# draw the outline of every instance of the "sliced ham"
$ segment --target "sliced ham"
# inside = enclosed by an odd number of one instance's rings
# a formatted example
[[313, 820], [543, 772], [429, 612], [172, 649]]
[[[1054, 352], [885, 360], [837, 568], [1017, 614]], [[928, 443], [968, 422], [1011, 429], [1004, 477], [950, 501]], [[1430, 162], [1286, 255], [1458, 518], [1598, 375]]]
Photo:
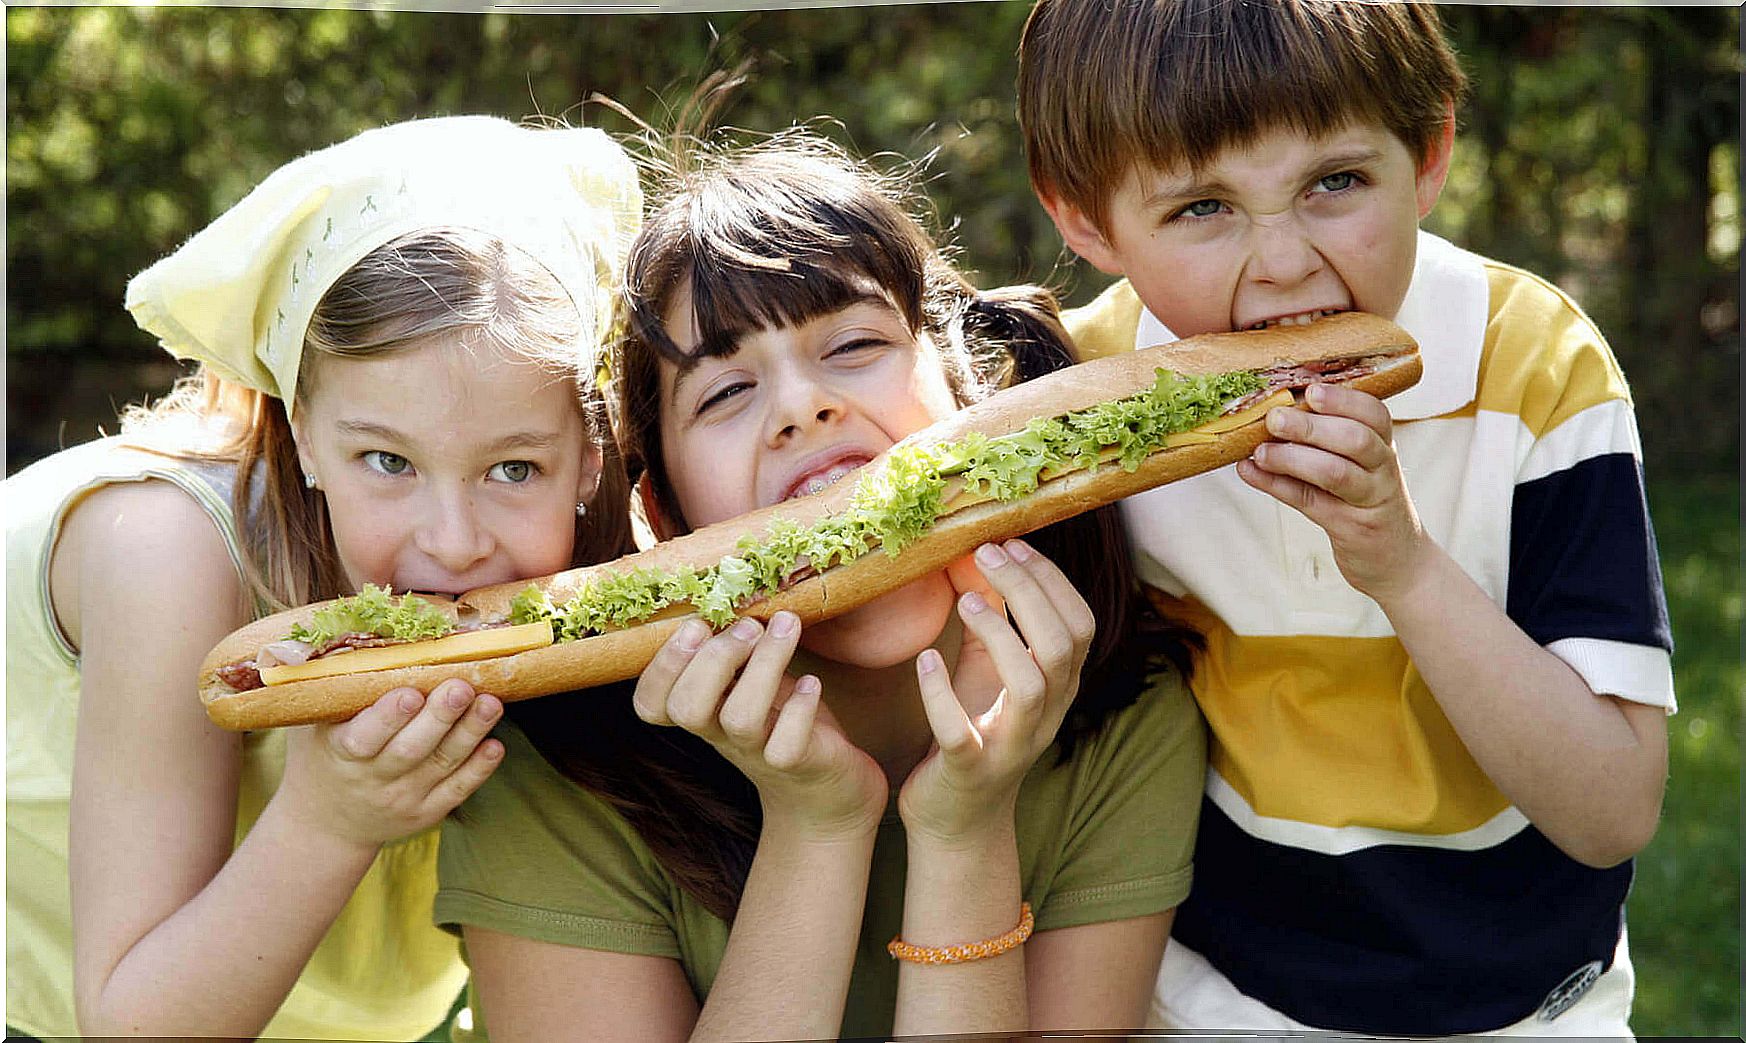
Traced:
[[257, 667], [262, 668], [280, 665], [297, 665], [307, 661], [314, 651], [314, 646], [306, 642], [289, 639], [272, 642], [262, 647], [254, 660]]

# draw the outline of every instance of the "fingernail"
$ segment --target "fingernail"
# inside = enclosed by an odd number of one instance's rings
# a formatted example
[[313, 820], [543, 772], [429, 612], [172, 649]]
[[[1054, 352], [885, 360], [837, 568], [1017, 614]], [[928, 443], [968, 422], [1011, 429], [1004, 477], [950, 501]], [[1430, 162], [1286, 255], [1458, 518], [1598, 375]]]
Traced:
[[988, 610], [988, 603], [979, 592], [972, 591], [964, 595], [960, 600], [960, 605], [965, 612], [972, 614], [979, 614]]
[[1036, 557], [1036, 552], [1020, 539], [1009, 540], [1005, 545], [1005, 550], [1013, 559], [1022, 563], [1027, 562]]
[[821, 689], [821, 682], [816, 676], [808, 674], [801, 677], [796, 683], [794, 693], [796, 695], [817, 695]]
[[416, 713], [421, 707], [424, 699], [416, 692], [408, 692], [400, 696], [397, 705], [402, 712], [409, 714]]
[[1291, 419], [1289, 415], [1284, 409], [1276, 408], [1268, 412], [1266, 418], [1267, 430], [1271, 433], [1277, 435], [1286, 433]]
[[798, 623], [798, 617], [791, 613], [784, 611], [776, 613], [771, 620], [769, 626], [770, 633], [778, 637], [786, 637], [793, 633]]
[[981, 565], [988, 568], [996, 568], [1004, 564], [1007, 560], [1006, 555], [998, 546], [991, 544], [984, 544], [976, 550], [975, 555], [977, 562]]
[[457, 684], [449, 683], [443, 694], [444, 703], [450, 708], [456, 710], [463, 710], [468, 704], [471, 698], [466, 691]]
[[755, 620], [748, 618], [741, 618], [730, 628], [730, 632], [739, 640], [750, 642], [757, 639], [761, 628]]
[[680, 629], [678, 636], [678, 645], [683, 651], [690, 652], [696, 651], [708, 636], [709, 632], [708, 626], [699, 620], [691, 620], [684, 624]]
[[930, 648], [922, 652], [917, 660], [918, 673], [923, 676], [931, 675], [943, 667], [942, 657], [937, 650]]
[[1306, 388], [1305, 397], [1311, 406], [1321, 407], [1325, 398], [1326, 392], [1322, 385], [1318, 383], [1312, 383]]
[[497, 717], [502, 708], [501, 702], [494, 698], [487, 698], [482, 696], [475, 702], [475, 711], [480, 720], [489, 721]]
[[504, 748], [501, 744], [493, 743], [484, 747], [483, 754], [487, 760], [498, 760], [504, 755]]

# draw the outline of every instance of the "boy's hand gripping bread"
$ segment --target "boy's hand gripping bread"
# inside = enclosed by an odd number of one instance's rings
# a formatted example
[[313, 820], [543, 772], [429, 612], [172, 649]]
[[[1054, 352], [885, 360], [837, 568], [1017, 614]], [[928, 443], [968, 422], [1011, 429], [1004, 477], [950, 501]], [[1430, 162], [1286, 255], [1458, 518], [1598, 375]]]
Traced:
[[510, 701], [638, 676], [673, 631], [694, 615], [718, 627], [743, 614], [763, 619], [786, 608], [807, 624], [840, 615], [951, 563], [983, 543], [1011, 538], [1142, 491], [1241, 460], [1266, 438], [1265, 413], [1294, 402], [1311, 382], [1339, 382], [1384, 398], [1415, 384], [1422, 372], [1416, 344], [1402, 329], [1375, 316], [1351, 312], [1306, 324], [1192, 337], [1159, 347], [1085, 362], [999, 392], [895, 444], [847, 482], [708, 527], [617, 560], [536, 580], [479, 588], [453, 600], [379, 591], [274, 614], [236, 631], [211, 651], [201, 669], [200, 692], [211, 720], [230, 729], [248, 729], [346, 719], [395, 686], [429, 688], [451, 676]]

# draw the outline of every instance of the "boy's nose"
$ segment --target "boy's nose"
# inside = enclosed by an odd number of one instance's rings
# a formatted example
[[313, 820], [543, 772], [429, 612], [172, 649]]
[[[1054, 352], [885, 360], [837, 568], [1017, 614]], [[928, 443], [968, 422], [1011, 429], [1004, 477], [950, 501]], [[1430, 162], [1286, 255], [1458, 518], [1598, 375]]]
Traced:
[[471, 496], [465, 492], [456, 491], [435, 495], [415, 536], [415, 543], [419, 550], [442, 568], [458, 576], [485, 560], [493, 551], [493, 542], [486, 526], [482, 524]]
[[1255, 223], [1251, 236], [1252, 244], [1249, 271], [1251, 277], [1261, 281], [1284, 285], [1290, 285], [1301, 281], [1320, 269], [1324, 263], [1321, 255], [1298, 221], [1291, 217], [1282, 215], [1270, 221]]

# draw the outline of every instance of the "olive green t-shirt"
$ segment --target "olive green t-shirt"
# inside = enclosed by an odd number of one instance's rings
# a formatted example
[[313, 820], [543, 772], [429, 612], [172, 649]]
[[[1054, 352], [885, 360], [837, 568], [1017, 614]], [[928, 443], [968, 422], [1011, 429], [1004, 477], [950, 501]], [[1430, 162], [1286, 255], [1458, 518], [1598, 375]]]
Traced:
[[[676, 885], [633, 829], [606, 803], [558, 773], [511, 723], [495, 732], [506, 743], [506, 758], [492, 778], [444, 822], [434, 919], [450, 931], [469, 924], [545, 942], [678, 959], [701, 1004], [710, 989], [726, 946], [729, 927]], [[1015, 813], [1023, 894], [1033, 906], [1037, 931], [1150, 915], [1176, 907], [1188, 893], [1196, 822], [1204, 777], [1204, 740], [1200, 718], [1177, 673], [1165, 668], [1135, 703], [1113, 715], [1095, 737], [1080, 742], [1071, 761], [1057, 765], [1050, 750], [1023, 782]], [[898, 972], [885, 944], [900, 931], [906, 869], [905, 835], [893, 803], [877, 834], [867, 902], [841, 1033], [846, 1036], [882, 1036], [891, 1032]]]

